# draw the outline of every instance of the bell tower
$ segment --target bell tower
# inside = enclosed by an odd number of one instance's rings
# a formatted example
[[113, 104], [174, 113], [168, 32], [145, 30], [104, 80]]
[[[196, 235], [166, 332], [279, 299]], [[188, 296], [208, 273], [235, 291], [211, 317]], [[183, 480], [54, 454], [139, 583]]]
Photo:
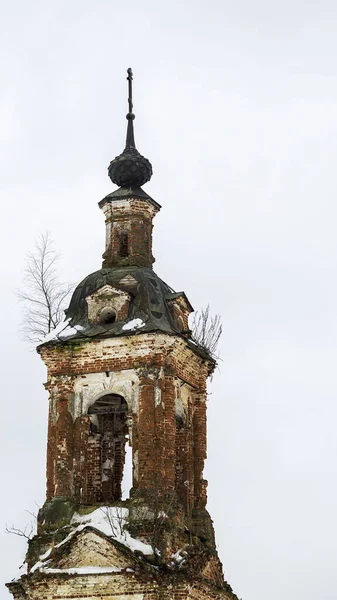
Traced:
[[46, 501], [39, 513], [37, 535], [30, 541], [26, 559], [27, 573], [7, 585], [16, 600], [84, 599], [126, 600], [201, 599], [238, 600], [224, 579], [215, 544], [212, 522], [206, 508], [207, 483], [202, 476], [206, 454], [206, 380], [215, 368], [215, 360], [192, 340], [187, 318], [193, 309], [184, 292], [175, 292], [153, 272], [152, 237], [153, 220], [161, 206], [141, 188], [152, 176], [152, 165], [135, 147], [132, 87], [133, 72], [128, 68], [128, 103], [126, 147], [111, 163], [108, 170], [111, 180], [119, 187], [98, 203], [105, 216], [106, 242], [102, 268], [86, 277], [75, 289], [63, 323], [37, 349], [47, 368], [46, 388], [49, 394]]

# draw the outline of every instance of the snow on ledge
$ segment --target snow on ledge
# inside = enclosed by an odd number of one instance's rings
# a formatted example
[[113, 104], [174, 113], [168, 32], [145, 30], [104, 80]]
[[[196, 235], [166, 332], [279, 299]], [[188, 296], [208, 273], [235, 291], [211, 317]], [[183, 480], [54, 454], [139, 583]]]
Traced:
[[45, 343], [53, 340], [57, 340], [60, 333], [69, 326], [70, 317], [57, 325], [56, 328], [51, 331], [45, 337], [41, 342], [41, 343]]
[[89, 574], [112, 573], [117, 573], [128, 572], [133, 574], [134, 570], [130, 568], [126, 568], [110, 567], [106, 566], [102, 567], [98, 566], [86, 566], [82, 567], [70, 568], [65, 569], [49, 568], [41, 568], [40, 571], [49, 574], [60, 574], [58, 573], [67, 574]]
[[48, 334], [45, 337], [40, 343], [41, 344], [51, 341], [56, 340], [64, 340], [74, 335], [79, 332], [84, 330], [84, 327], [80, 325], [76, 325], [73, 327], [69, 326], [70, 318], [68, 318], [60, 323]]

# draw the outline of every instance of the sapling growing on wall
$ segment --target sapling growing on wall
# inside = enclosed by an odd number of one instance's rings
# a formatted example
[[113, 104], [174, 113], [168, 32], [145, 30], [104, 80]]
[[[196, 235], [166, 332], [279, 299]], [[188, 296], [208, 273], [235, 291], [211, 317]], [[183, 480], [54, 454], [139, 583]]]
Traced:
[[221, 318], [219, 314], [213, 315], [210, 314], [210, 307], [208, 304], [207, 307], [194, 313], [191, 324], [192, 336], [193, 341], [204, 350], [213, 358], [218, 358], [217, 351], [219, 340], [222, 333], [222, 327]]
[[23, 338], [33, 344], [39, 343], [62, 321], [67, 298], [73, 288], [72, 284], [60, 282], [57, 271], [57, 265], [60, 255], [53, 247], [53, 243], [48, 232], [41, 235], [36, 242], [34, 250], [26, 255], [25, 274], [23, 287], [17, 293], [19, 299], [24, 305], [24, 314], [21, 329]]

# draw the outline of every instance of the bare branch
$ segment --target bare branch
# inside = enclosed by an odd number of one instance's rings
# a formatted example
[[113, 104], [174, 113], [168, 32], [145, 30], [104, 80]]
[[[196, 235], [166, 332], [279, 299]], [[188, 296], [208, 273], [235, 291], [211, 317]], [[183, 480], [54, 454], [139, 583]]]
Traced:
[[28, 540], [32, 539], [35, 533], [35, 527], [31, 522], [30, 524], [25, 526], [24, 530], [17, 528], [13, 525], [9, 527], [6, 524], [5, 533], [10, 534], [16, 535], [20, 537], [23, 537]]
[[[25, 512], [26, 512], [32, 517], [33, 517], [34, 520], [37, 524], [38, 517], [39, 516], [35, 513], [26, 509]], [[40, 508], [38, 504], [36, 503], [35, 503], [38, 508]]]
[[54, 250], [52, 241], [48, 233], [42, 234], [36, 242], [34, 251], [27, 254], [25, 267], [24, 288], [17, 291], [17, 297], [24, 305], [24, 311], [21, 332], [24, 339], [35, 344], [41, 342], [47, 334], [61, 322], [68, 297], [72, 291], [73, 285], [66, 283], [60, 283], [56, 268], [60, 255]]
[[[33, 516], [33, 521], [31, 521], [22, 529], [18, 528], [13, 525], [9, 527], [6, 525], [5, 529], [5, 533], [20, 536], [18, 537], [23, 537], [28, 540], [32, 539], [36, 533], [38, 520], [38, 514], [26, 509], [25, 513], [26, 511], [32, 518]], [[41, 507], [35, 502], [38, 509]]]

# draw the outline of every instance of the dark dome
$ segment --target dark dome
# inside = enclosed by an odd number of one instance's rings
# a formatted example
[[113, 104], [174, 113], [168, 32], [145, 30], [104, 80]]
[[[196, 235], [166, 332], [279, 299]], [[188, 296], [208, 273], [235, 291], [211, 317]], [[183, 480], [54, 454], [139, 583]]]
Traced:
[[117, 321], [110, 323], [91, 324], [88, 320], [88, 310], [86, 298], [104, 286], [109, 285], [127, 292], [132, 296], [129, 315], [127, 321], [138, 318], [142, 319], [145, 324], [141, 331], [145, 332], [161, 330], [170, 333], [180, 333], [175, 325], [166, 301], [172, 295], [173, 290], [155, 274], [151, 268], [143, 268], [133, 266], [129, 267], [102, 269], [87, 276], [76, 288], [72, 296], [69, 307], [65, 313], [70, 322], [71, 326], [81, 325], [81, 333], [77, 337], [88, 336], [118, 336], [124, 334], [123, 327], [126, 321]]
[[[69, 307], [66, 311], [66, 321], [68, 330], [64, 329], [55, 337], [45, 343], [54, 343], [58, 340], [65, 344], [69, 340], [81, 340], [91, 338], [108, 338], [126, 335], [136, 335], [140, 333], [153, 333], [159, 331], [177, 336], [183, 336], [189, 346], [203, 358], [211, 359], [209, 355], [197, 344], [185, 336], [175, 324], [167, 302], [181, 295], [176, 293], [149, 268], [131, 266], [127, 267], [101, 269], [87, 276], [76, 288], [72, 296]], [[129, 313], [126, 320], [117, 320], [113, 322], [105, 322], [93, 323], [88, 321], [88, 306], [86, 298], [106, 285], [108, 285], [129, 293], [131, 297]], [[137, 329], [130, 328], [124, 326], [138, 319], [142, 321], [141, 328]]]
[[136, 148], [129, 147], [124, 150], [123, 153], [116, 157], [110, 164], [108, 168], [108, 174], [113, 183], [121, 187], [134, 186], [140, 187], [150, 180], [152, 173], [152, 166], [150, 162], [138, 152]]

